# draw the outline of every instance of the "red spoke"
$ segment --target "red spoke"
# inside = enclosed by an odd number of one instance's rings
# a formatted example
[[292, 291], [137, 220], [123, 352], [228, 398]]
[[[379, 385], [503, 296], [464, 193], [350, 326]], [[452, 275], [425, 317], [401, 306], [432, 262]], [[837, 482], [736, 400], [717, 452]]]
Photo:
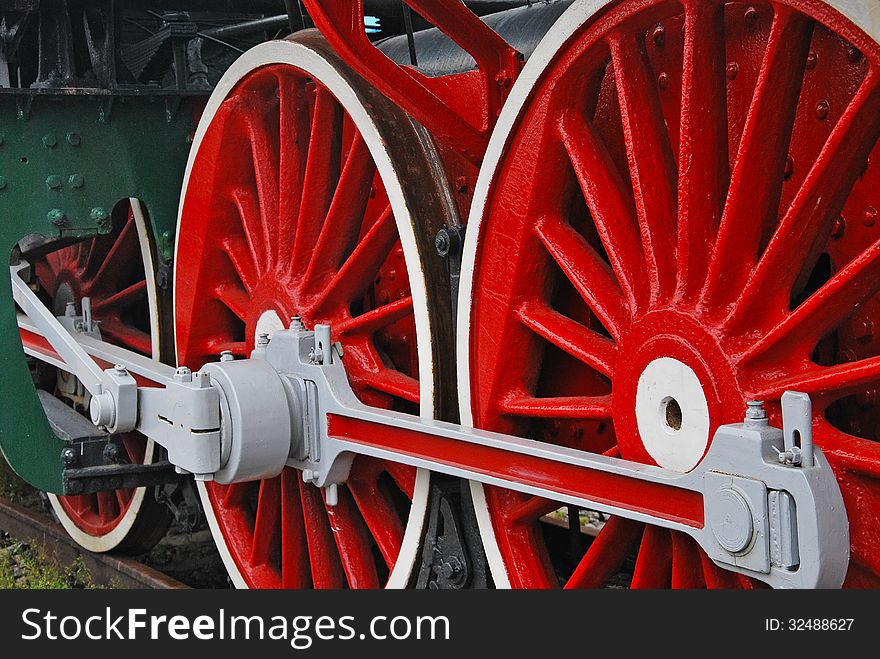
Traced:
[[374, 346], [371, 342], [362, 342], [351, 345], [349, 351], [353, 353], [352, 358], [358, 360], [361, 365], [355, 380], [380, 392], [395, 396], [414, 403], [419, 403], [420, 387], [418, 380], [386, 366], [378, 355]]
[[119, 235], [107, 253], [103, 260], [99, 269], [93, 278], [93, 281], [102, 281], [109, 276], [115, 277], [117, 272], [125, 267], [125, 263], [128, 261], [131, 251], [125, 247], [126, 240], [130, 237], [134, 236], [135, 227], [133, 222], [127, 222], [123, 227]]
[[814, 437], [831, 463], [836, 467], [843, 468], [850, 472], [874, 479], [880, 479], [880, 443], [875, 441], [850, 435], [834, 427], [824, 419], [814, 425]]
[[315, 303], [317, 309], [330, 309], [333, 304], [341, 305], [347, 308], [373, 284], [373, 280], [388, 257], [399, 237], [390, 204], [362, 239], [337, 273], [326, 285]]
[[285, 468], [280, 476], [281, 484], [281, 561], [282, 583], [284, 588], [302, 589], [311, 586], [311, 573], [308, 558], [308, 546], [304, 521], [302, 503], [299, 490], [301, 486], [298, 472], [290, 468]]
[[619, 287], [609, 267], [586, 241], [572, 228], [558, 219], [554, 220], [544, 218], [538, 222], [535, 229], [544, 246], [593, 312], [615, 339], [619, 338], [620, 333], [630, 320], [630, 313]]
[[358, 238], [375, 173], [375, 165], [363, 137], [358, 134], [351, 147], [314, 249], [312, 258], [305, 276], [307, 282], [318, 282], [316, 278], [336, 271], [340, 266], [342, 260]]
[[347, 484], [365, 522], [382, 555], [389, 570], [393, 568], [401, 549], [404, 532], [404, 528], [393, 502], [379, 482], [374, 480], [367, 481], [351, 478]]
[[244, 341], [234, 341], [219, 337], [215, 337], [204, 342], [201, 347], [203, 348], [202, 353], [210, 355], [220, 355], [223, 351], [228, 351], [237, 357], [245, 357], [248, 353], [247, 343]]
[[[766, 230], [775, 224], [793, 127], [813, 26], [807, 18], [785, 6], [776, 5], [776, 11], [754, 94], [733, 167], [728, 197], [724, 208], [705, 293], [710, 301], [728, 300], [731, 292], [738, 293], [756, 261], [761, 240]], [[768, 136], [775, 142], [768, 145]]]
[[511, 397], [499, 402], [499, 411], [507, 415], [546, 418], [610, 419], [612, 414], [611, 395], [600, 396], [553, 397], [541, 398], [526, 396]]
[[560, 124], [560, 134], [605, 251], [630, 309], [636, 309], [647, 293], [643, 288], [643, 279], [637, 275], [644, 267], [645, 259], [636, 219], [636, 212], [629, 192], [611, 156], [584, 118], [577, 114], [567, 113]]
[[643, 527], [641, 523], [619, 517], [610, 517], [592, 542], [565, 585], [565, 589], [582, 588], [602, 588], [612, 576], [617, 573], [641, 534]]
[[880, 577], [880, 556], [877, 551], [877, 530], [880, 526], [880, 484], [875, 477], [866, 477], [862, 474], [856, 473], [844, 472], [838, 474], [838, 479], [844, 499], [849, 525], [851, 551], [850, 556], [850, 574], [855, 566], [859, 566], [871, 573], [875, 578]]
[[101, 320], [100, 328], [103, 339], [120, 346], [145, 355], [151, 355], [153, 343], [150, 335], [129, 325], [122, 323], [117, 317], [106, 317]]
[[222, 500], [224, 507], [232, 507], [241, 504], [250, 490], [256, 485], [250, 482], [248, 483], [235, 483], [224, 486]]
[[146, 299], [147, 289], [147, 283], [143, 279], [106, 298], [92, 301], [92, 308], [93, 312], [99, 312], [117, 307], [126, 308], [136, 303], [141, 302]]
[[855, 97], [837, 123], [783, 218], [740, 296], [731, 321], [741, 321], [759, 300], [761, 305], [771, 304], [778, 308], [787, 307], [791, 290], [804, 265], [804, 260], [790, 258], [794, 253], [807, 253], [807, 264], [812, 263], [812, 254], [831, 229], [831, 223], [838, 217], [880, 134], [880, 75], [871, 74], [862, 84]]
[[269, 563], [278, 547], [279, 542], [281, 506], [280, 478], [276, 477], [272, 479], [267, 479], [260, 482], [258, 497], [255, 523], [251, 549], [251, 564], [256, 565], [263, 565]]
[[347, 488], [339, 487], [338, 500], [336, 506], [326, 506], [326, 511], [348, 583], [351, 588], [380, 588], [378, 576], [370, 547], [369, 534]]
[[265, 111], [263, 98], [256, 102], [251, 101], [242, 116], [246, 131], [250, 142], [256, 189], [260, 212], [262, 235], [263, 252], [268, 264], [273, 258], [272, 246], [277, 245], [277, 222], [264, 221], [268, 218], [276, 218], [278, 214], [279, 172], [279, 147], [267, 130], [267, 123], [271, 124], [270, 116]]
[[300, 485], [300, 492], [304, 518], [313, 585], [317, 589], [340, 589], [345, 585], [344, 574], [322, 497], [318, 488], [310, 485]]
[[705, 588], [706, 584], [702, 562], [700, 555], [699, 547], [695, 541], [684, 533], [672, 531], [671, 535], [672, 541], [672, 552], [671, 585], [673, 589], [686, 589]]
[[232, 191], [231, 196], [237, 211], [247, 246], [258, 273], [264, 272], [267, 266], [267, 248], [264, 242], [262, 223], [264, 224], [260, 211], [259, 202], [252, 191], [239, 187]]
[[259, 278], [257, 271], [257, 263], [253, 253], [249, 246], [239, 234], [230, 234], [221, 239], [220, 245], [235, 270], [236, 274], [247, 292], [251, 293], [256, 286]]
[[670, 584], [672, 565], [672, 544], [669, 530], [659, 527], [648, 525], [644, 530], [637, 558], [631, 585], [632, 589], [648, 589], [667, 588]]
[[832, 277], [818, 290], [775, 327], [749, 348], [742, 358], [743, 362], [777, 356], [781, 349], [791, 356], [809, 357], [817, 343], [829, 332], [847, 319], [880, 290], [880, 240], [878, 240]]
[[827, 367], [823, 366], [805, 367], [795, 375], [777, 380], [764, 387], [757, 397], [768, 400], [778, 399], [787, 390], [796, 390], [810, 395], [833, 400], [862, 391], [880, 381], [880, 357], [874, 357]]
[[226, 283], [218, 283], [213, 292], [216, 299], [224, 305], [240, 319], [244, 322], [247, 317], [247, 313], [250, 302], [250, 298], [244, 289], [234, 284]]
[[516, 313], [524, 325], [552, 344], [608, 377], [612, 375], [616, 354], [616, 347], [613, 341], [550, 308], [541, 302], [525, 302]]
[[529, 496], [520, 503], [513, 507], [505, 513], [505, 519], [507, 524], [514, 525], [528, 525], [533, 523], [541, 517], [554, 511], [560, 507], [560, 503], [542, 497], [534, 496]]
[[673, 240], [676, 232], [677, 205], [676, 200], [677, 173], [675, 160], [660, 104], [657, 87], [643, 40], [632, 34], [614, 34], [608, 40], [618, 97], [635, 203], [648, 272], [652, 288], [652, 299], [667, 299], [675, 285], [676, 257]]
[[709, 266], [710, 250], [706, 248], [714, 242], [726, 194], [729, 177], [727, 99], [725, 69], [724, 4], [691, 0], [685, 4], [685, 14], [678, 185], [678, 202], [677, 293], [679, 297], [691, 296], [704, 283]]
[[293, 252], [294, 239], [302, 195], [308, 151], [310, 126], [307, 94], [304, 81], [300, 77], [278, 74], [279, 92], [279, 137], [280, 143], [278, 192], [279, 202], [277, 248], [277, 258], [279, 262], [287, 262]]
[[741, 586], [740, 575], [724, 569], [715, 564], [702, 549], [698, 549], [699, 557], [702, 564], [704, 577], [707, 589], [729, 589]]
[[395, 462], [383, 461], [382, 464], [385, 470], [395, 483], [398, 488], [411, 500], [414, 498], [414, 492], [416, 476], [416, 469], [412, 467]]
[[113, 491], [103, 491], [96, 493], [97, 507], [98, 513], [102, 522], [107, 522], [114, 519], [120, 515], [120, 508]]
[[334, 326], [334, 330], [341, 336], [370, 336], [376, 332], [401, 320], [413, 315], [413, 301], [411, 295], [371, 310], [361, 315], [343, 321]]
[[341, 139], [342, 111], [334, 97], [324, 88], [318, 87], [315, 96], [315, 102], [310, 131], [310, 137], [297, 230], [295, 237], [292, 261], [297, 273], [304, 272], [314, 250], [338, 181], [340, 164], [339, 140]]

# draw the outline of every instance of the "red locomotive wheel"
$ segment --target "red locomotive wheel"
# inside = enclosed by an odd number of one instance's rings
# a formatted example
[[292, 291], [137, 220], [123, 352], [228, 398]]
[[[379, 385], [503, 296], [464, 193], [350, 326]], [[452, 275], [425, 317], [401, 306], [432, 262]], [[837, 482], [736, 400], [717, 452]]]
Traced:
[[[870, 3], [841, 0], [718, 2], [710, 0], [624, 0], [574, 3], [539, 45], [511, 93], [497, 126], [478, 182], [465, 248], [460, 304], [459, 383], [462, 419], [477, 426], [687, 472], [700, 462], [718, 425], [742, 420], [747, 399], [764, 399], [777, 426], [780, 394], [787, 388], [807, 392], [813, 399], [815, 437], [835, 469], [846, 504], [852, 541], [848, 586], [880, 586], [877, 538], [880, 533], [880, 296], [880, 152], [880, 25]], [[496, 488], [473, 486], [496, 583], [518, 587], [630, 585], [634, 587], [752, 586], [751, 582], [713, 565], [691, 539], [666, 530], [611, 517], [579, 552], [553, 536], [553, 527], [539, 520], [562, 505]]]
[[[67, 303], [73, 303], [80, 314], [82, 298], [89, 296], [94, 317], [104, 340], [142, 354], [158, 357], [159, 335], [158, 308], [148, 230], [139, 202], [134, 201], [125, 221], [114, 227], [112, 232], [48, 254], [34, 262], [36, 276], [52, 305], [56, 315], [64, 314]], [[54, 511], [67, 532], [81, 545], [90, 551], [103, 552], [115, 550], [138, 554], [148, 551], [164, 534], [170, 521], [169, 510], [157, 503], [144, 487], [73, 496], [48, 496]], [[155, 454], [154, 442], [133, 431], [122, 438], [127, 460], [135, 464], [150, 464]], [[76, 393], [71, 394], [70, 376], [59, 371], [59, 388], [68, 390], [62, 399], [76, 403]], [[79, 400], [82, 410], [88, 405]]]
[[[297, 314], [310, 329], [317, 323], [331, 324], [334, 338], [344, 346], [344, 362], [357, 396], [372, 405], [431, 415], [433, 392], [430, 330], [410, 208], [385, 145], [396, 139], [412, 139], [405, 117], [377, 95], [365, 102], [359, 81], [315, 35], [260, 45], [238, 60], [218, 86], [199, 127], [183, 196], [176, 255], [175, 315], [178, 362], [195, 369], [229, 349], [237, 358], [248, 355], [258, 335], [281, 330]], [[289, 467], [274, 479], [228, 486], [206, 483], [200, 489], [215, 539], [236, 586], [259, 588], [367, 588], [407, 585], [417, 552], [427, 503], [428, 473], [392, 463], [358, 457], [334, 507], [325, 504], [322, 492]], [[396, 113], [403, 137], [382, 132], [375, 120], [377, 113]]]

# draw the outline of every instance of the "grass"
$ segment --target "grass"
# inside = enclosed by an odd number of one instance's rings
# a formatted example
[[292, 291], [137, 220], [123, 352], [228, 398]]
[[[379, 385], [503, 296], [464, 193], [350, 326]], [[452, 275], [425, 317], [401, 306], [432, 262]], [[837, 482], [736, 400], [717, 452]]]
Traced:
[[46, 556], [41, 550], [26, 543], [17, 541], [4, 533], [0, 538], [0, 589], [91, 589], [96, 587], [89, 572], [81, 558], [66, 566], [60, 566]]
[[[59, 565], [44, 553], [41, 549], [19, 541], [0, 530], [0, 589], [75, 589], [96, 588], [92, 577], [81, 558], [68, 565]], [[0, 497], [33, 510], [45, 511], [39, 492], [30, 486], [14, 473], [1, 455], [0, 458]]]

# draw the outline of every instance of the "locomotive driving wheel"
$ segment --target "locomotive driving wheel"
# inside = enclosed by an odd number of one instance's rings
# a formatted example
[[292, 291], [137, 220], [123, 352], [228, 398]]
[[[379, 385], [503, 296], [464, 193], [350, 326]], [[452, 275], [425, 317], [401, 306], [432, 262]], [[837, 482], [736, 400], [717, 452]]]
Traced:
[[[263, 341], [298, 317], [309, 330], [316, 324], [330, 324], [356, 395], [369, 404], [433, 417], [439, 403], [435, 349], [444, 339], [433, 339], [436, 318], [429, 314], [426, 293], [435, 277], [419, 256], [432, 247], [432, 233], [417, 233], [414, 226], [436, 232], [455, 213], [431, 143], [407, 117], [348, 70], [317, 33], [300, 33], [294, 38], [258, 46], [237, 61], [219, 84], [201, 120], [184, 185], [175, 260], [175, 319], [178, 362], [194, 369], [228, 351], [235, 357], [246, 357], [262, 334]], [[407, 586], [419, 548], [429, 489], [429, 473], [386, 461], [358, 456], [334, 506], [326, 503], [324, 494], [289, 466], [276, 478], [227, 486], [201, 482], [199, 488], [215, 540], [235, 586], [258, 588], [366, 588]], [[448, 282], [448, 273], [435, 279]]]
[[[845, 501], [852, 544], [847, 586], [880, 585], [876, 540], [880, 531], [880, 296], [880, 148], [880, 25], [869, 3], [828, 0], [721, 2], [702, 0], [623, 0], [574, 3], [535, 51], [514, 87], [493, 135], [476, 190], [463, 259], [458, 340], [460, 406], [464, 423], [686, 472], [701, 461], [719, 424], [741, 422], [747, 400], [763, 399], [774, 424], [780, 426], [779, 399], [786, 388], [806, 392], [813, 398], [814, 436], [835, 470]], [[518, 587], [709, 587], [754, 585], [714, 565], [692, 540], [678, 532], [572, 509], [551, 501], [474, 483], [481, 530], [497, 584]], [[576, 542], [560, 541], [547, 518], [567, 515]], [[582, 533], [580, 517], [592, 519], [590, 534]]]
[[[159, 360], [160, 344], [159, 303], [154, 275], [155, 271], [148, 226], [139, 201], [131, 200], [131, 206], [121, 222], [115, 222], [111, 232], [50, 253], [34, 261], [35, 274], [56, 315], [63, 315], [70, 302], [80, 314], [83, 297], [90, 298], [93, 316], [105, 341]], [[148, 488], [140, 487], [71, 496], [48, 495], [53, 510], [64, 528], [78, 544], [93, 552], [121, 551], [140, 555], [152, 548], [164, 534], [171, 520], [169, 508], [157, 502]], [[156, 456], [157, 448], [153, 442], [135, 431], [123, 435], [124, 460], [133, 464], [151, 464]], [[81, 399], [83, 391], [73, 377], [59, 370], [55, 393], [64, 400], [85, 410], [89, 407]]]

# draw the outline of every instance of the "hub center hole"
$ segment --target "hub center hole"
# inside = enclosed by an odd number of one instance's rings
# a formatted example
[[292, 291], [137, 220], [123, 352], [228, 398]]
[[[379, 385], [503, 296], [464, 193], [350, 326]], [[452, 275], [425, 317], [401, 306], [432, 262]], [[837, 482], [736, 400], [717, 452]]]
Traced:
[[667, 427], [674, 431], [680, 431], [683, 419], [682, 414], [682, 410], [677, 400], [671, 397], [666, 397], [661, 402], [661, 410], [664, 416]]

